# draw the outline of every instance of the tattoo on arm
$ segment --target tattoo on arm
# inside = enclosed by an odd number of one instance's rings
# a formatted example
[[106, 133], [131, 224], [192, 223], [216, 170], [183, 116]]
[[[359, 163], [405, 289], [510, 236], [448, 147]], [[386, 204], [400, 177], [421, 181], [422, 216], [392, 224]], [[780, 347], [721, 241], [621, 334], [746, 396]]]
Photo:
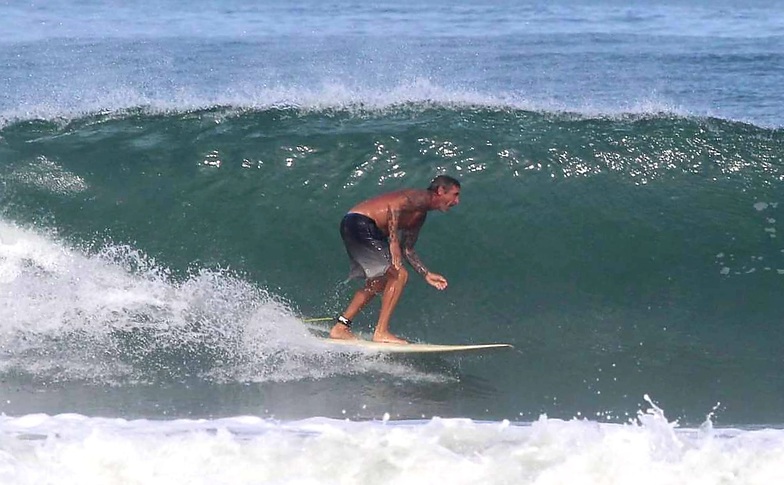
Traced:
[[390, 245], [394, 242], [398, 242], [398, 227], [400, 211], [389, 207], [388, 212], [388, 225], [389, 239]]
[[399, 242], [397, 233], [398, 229], [399, 220], [401, 213], [422, 210], [427, 201], [427, 196], [418, 192], [406, 194], [401, 204], [396, 207], [388, 206], [388, 228], [390, 243], [395, 242]]
[[[396, 243], [399, 244], [402, 253], [413, 269], [423, 276], [426, 276], [429, 271], [414, 250], [414, 245], [417, 240], [419, 232], [425, 220], [429, 197], [425, 191], [417, 191], [406, 194], [402, 203], [396, 208], [389, 207], [389, 232], [390, 246]], [[420, 213], [418, 220], [414, 222], [409, 219], [406, 226], [401, 232], [401, 238], [398, 237], [398, 226], [401, 213]]]
[[429, 271], [422, 262], [412, 247], [406, 247], [405, 252], [406, 258], [410, 264], [417, 272], [423, 276], [427, 275]]
[[[410, 265], [420, 274], [424, 277], [429, 271], [419, 257], [414, 249], [414, 246], [418, 238], [419, 230], [421, 227], [421, 223], [413, 229], [403, 231], [403, 252]], [[422, 221], [423, 224], [424, 219]]]

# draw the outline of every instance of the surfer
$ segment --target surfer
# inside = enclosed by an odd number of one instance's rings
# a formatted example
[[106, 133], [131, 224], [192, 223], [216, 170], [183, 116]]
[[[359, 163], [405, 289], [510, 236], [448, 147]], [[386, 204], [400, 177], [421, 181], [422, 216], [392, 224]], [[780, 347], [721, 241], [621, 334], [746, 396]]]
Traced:
[[434, 178], [427, 189], [405, 189], [379, 195], [355, 205], [342, 219], [340, 230], [350, 261], [351, 268], [349, 278], [365, 277], [365, 286], [357, 291], [345, 311], [337, 317], [337, 321], [330, 332], [330, 337], [337, 339], [356, 339], [351, 330], [352, 320], [375, 295], [382, 294], [381, 307], [373, 338], [376, 342], [404, 344], [408, 342], [392, 334], [389, 330], [389, 321], [408, 279], [408, 272], [401, 262], [404, 257], [413, 269], [424, 277], [427, 283], [440, 290], [447, 288], [447, 281], [442, 275], [428, 271], [414, 250], [419, 232], [425, 221], [427, 213], [432, 210], [446, 211], [459, 203], [460, 182], [451, 176], [440, 175]]

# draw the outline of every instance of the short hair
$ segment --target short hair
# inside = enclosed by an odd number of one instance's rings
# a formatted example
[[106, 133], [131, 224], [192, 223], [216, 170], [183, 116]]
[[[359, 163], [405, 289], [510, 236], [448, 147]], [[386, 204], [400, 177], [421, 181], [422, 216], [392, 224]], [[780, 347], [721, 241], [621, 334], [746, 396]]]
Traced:
[[431, 182], [427, 190], [431, 192], [437, 192], [438, 188], [443, 187], [446, 191], [453, 187], [457, 187], [460, 188], [461, 186], [460, 182], [456, 179], [450, 176], [446, 175], [437, 175]]

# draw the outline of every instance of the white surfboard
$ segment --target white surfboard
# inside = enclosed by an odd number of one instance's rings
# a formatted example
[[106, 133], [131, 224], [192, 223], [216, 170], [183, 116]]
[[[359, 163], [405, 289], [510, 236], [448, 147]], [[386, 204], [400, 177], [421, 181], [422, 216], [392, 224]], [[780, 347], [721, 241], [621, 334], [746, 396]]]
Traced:
[[353, 350], [395, 354], [431, 354], [454, 353], [485, 351], [509, 348], [513, 348], [512, 344], [504, 343], [466, 344], [436, 344], [416, 343], [404, 344], [382, 343], [365, 340], [347, 340], [326, 338], [321, 340], [335, 346]]

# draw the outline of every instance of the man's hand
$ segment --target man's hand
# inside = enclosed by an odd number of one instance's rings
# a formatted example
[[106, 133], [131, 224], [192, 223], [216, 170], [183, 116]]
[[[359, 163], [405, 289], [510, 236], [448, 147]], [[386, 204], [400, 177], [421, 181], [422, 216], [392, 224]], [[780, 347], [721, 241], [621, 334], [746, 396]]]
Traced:
[[440, 290], [446, 289], [447, 285], [447, 280], [442, 276], [436, 273], [428, 272], [425, 276], [426, 282], [432, 286]]

